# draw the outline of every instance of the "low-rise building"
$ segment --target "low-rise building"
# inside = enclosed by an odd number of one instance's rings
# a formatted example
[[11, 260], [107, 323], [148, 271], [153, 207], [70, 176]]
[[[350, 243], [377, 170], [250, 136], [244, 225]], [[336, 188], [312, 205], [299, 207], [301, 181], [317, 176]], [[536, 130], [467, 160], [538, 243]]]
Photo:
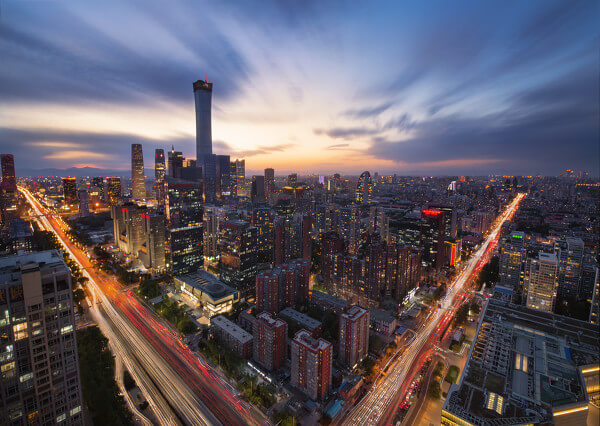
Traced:
[[223, 316], [216, 316], [211, 319], [211, 328], [214, 334], [219, 340], [223, 344], [235, 353], [243, 358], [247, 358], [252, 355], [253, 341], [253, 336], [231, 321]]
[[295, 310], [291, 308], [287, 308], [282, 310], [279, 314], [280, 317], [287, 321], [295, 324], [299, 327], [303, 329], [308, 330], [313, 336], [318, 337], [322, 331], [322, 323], [319, 321], [309, 316]]
[[310, 300], [310, 304], [314, 306], [319, 308], [324, 311], [330, 311], [335, 313], [340, 314], [347, 308], [350, 303], [344, 300], [320, 291], [313, 290]]
[[197, 305], [202, 307], [205, 314], [209, 318], [213, 316], [222, 314], [231, 311], [233, 307], [239, 300], [239, 292], [225, 284], [215, 276], [204, 270], [199, 270], [195, 272], [181, 276], [174, 277], [175, 286], [180, 290], [183, 295]]
[[599, 331], [597, 327], [586, 322], [513, 304], [505, 299], [492, 297], [487, 304], [459, 384], [452, 386], [443, 407], [442, 425], [512, 425], [535, 424], [574, 425], [587, 424], [589, 393], [598, 392], [597, 376], [599, 361]]
[[370, 319], [370, 326], [372, 330], [378, 333], [387, 337], [392, 336], [397, 327], [397, 318], [388, 312], [377, 309], [369, 309]]

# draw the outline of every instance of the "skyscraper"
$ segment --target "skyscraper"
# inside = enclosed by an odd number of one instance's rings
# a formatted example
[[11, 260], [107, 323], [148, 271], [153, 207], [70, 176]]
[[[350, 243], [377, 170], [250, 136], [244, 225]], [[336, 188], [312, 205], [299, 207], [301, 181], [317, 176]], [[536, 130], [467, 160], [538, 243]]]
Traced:
[[106, 187], [107, 202], [110, 206], [114, 206], [120, 203], [121, 200], [122, 190], [120, 179], [120, 177], [114, 176], [110, 176], [106, 178], [107, 189]]
[[265, 184], [265, 188], [266, 196], [268, 201], [271, 202], [273, 201], [275, 191], [274, 176], [274, 169], [270, 168], [266, 168], [264, 171]]
[[0, 157], [2, 172], [2, 182], [1, 186], [3, 191], [10, 192], [16, 192], [17, 189], [16, 184], [16, 180], [14, 162], [14, 156], [11, 154], [2, 154]]
[[206, 155], [212, 155], [211, 109], [212, 90], [213, 84], [207, 81], [197, 80], [193, 85], [195, 103], [196, 123], [196, 157], [199, 164]]
[[166, 199], [166, 185], [165, 180], [166, 176], [165, 157], [163, 149], [155, 149], [155, 177], [156, 197], [159, 205], [164, 206]]
[[183, 157], [182, 152], [174, 150], [174, 146], [172, 146], [172, 150], [168, 152], [168, 176], [174, 178], [181, 178], [181, 170], [183, 167], [183, 161], [184, 161]]
[[245, 159], [237, 159], [230, 162], [231, 178], [232, 196], [240, 196], [243, 191], [244, 187], [245, 179]]
[[81, 216], [85, 216], [89, 215], [89, 194], [87, 190], [88, 189], [81, 189], [78, 191], [79, 205], [79, 212]]
[[254, 294], [255, 286], [255, 280], [257, 269], [257, 231], [255, 227], [250, 226], [248, 222], [240, 220], [226, 220], [219, 223], [219, 237], [218, 244], [220, 256], [219, 268], [220, 272], [220, 278], [226, 283], [236, 288], [241, 294], [246, 299]]
[[340, 315], [338, 344], [339, 344], [338, 356], [341, 361], [348, 366], [353, 367], [363, 359], [368, 354], [369, 338], [369, 312], [359, 306], [353, 306]]
[[227, 199], [231, 196], [231, 188], [232, 174], [230, 156], [228, 155], [216, 155], [216, 195], [217, 201], [223, 201]]
[[372, 200], [373, 190], [373, 183], [369, 172], [365, 170], [360, 176], [358, 180], [355, 197], [356, 202], [360, 204], [370, 204]]
[[83, 425], [82, 399], [70, 271], [58, 251], [50, 250], [2, 258], [0, 261], [0, 327], [2, 343], [0, 347], [1, 376], [0, 387], [0, 423], [14, 425], [37, 424], [52, 424]]
[[252, 203], [258, 203], [266, 201], [265, 192], [265, 180], [264, 176], [256, 176], [256, 175], [252, 177], [251, 198]]
[[100, 177], [96, 177], [92, 178], [91, 182], [91, 186], [97, 188], [99, 197], [100, 199], [105, 200], [105, 194], [104, 181], [103, 177], [99, 176]]
[[547, 312], [553, 312], [554, 304], [556, 298], [558, 283], [558, 260], [555, 254], [539, 252], [537, 258], [531, 258], [527, 259], [526, 274], [525, 276], [526, 302], [527, 307], [536, 309]]
[[63, 191], [64, 203], [68, 205], [73, 205], [77, 203], [77, 186], [75, 177], [68, 177], [62, 179], [63, 187]]
[[142, 145], [140, 144], [132, 144], [131, 149], [131, 168], [132, 190], [132, 199], [137, 199], [142, 200], [146, 198], [145, 179]]
[[296, 334], [291, 343], [291, 384], [300, 390], [309, 397], [314, 400], [320, 399], [327, 395], [331, 387], [332, 367], [332, 347], [331, 343], [321, 338], [317, 339], [313, 338], [307, 330], [300, 330]]

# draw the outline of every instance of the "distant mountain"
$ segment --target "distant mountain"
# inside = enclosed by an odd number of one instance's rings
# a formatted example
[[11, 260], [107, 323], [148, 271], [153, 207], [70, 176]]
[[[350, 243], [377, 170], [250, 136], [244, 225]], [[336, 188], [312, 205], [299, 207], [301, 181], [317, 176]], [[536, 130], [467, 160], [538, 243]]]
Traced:
[[[109, 176], [114, 176], [129, 177], [131, 173], [130, 170], [117, 170], [103, 169], [91, 167], [83, 167], [79, 168], [75, 167], [63, 169], [51, 168], [40, 169], [22, 168], [17, 168], [16, 171], [17, 177], [28, 177], [51, 176], [59, 176], [63, 177], [68, 176], [80, 177]], [[146, 177], [154, 176], [154, 169], [145, 169]]]

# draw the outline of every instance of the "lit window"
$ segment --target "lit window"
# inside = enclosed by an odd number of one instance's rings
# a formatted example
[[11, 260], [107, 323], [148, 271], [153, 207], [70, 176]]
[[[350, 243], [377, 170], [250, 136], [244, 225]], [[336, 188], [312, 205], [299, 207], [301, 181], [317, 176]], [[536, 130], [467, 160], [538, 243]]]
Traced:
[[27, 323], [23, 322], [23, 323], [16, 324], [13, 326], [13, 330], [15, 341], [16, 341], [24, 339], [28, 337], [27, 328]]
[[65, 420], [66, 420], [66, 414], [64, 413], [60, 415], [57, 418], [57, 423], [59, 423]]
[[73, 324], [72, 326], [71, 324], [61, 328], [61, 334], [66, 334], [72, 331], [73, 331]]
[[70, 416], [72, 416], [80, 412], [81, 410], [81, 406], [78, 406], [70, 410]]
[[33, 378], [33, 373], [30, 372], [30, 373], [25, 374], [21, 376], [20, 377], [19, 379], [22, 384], [24, 382], [30, 380]]

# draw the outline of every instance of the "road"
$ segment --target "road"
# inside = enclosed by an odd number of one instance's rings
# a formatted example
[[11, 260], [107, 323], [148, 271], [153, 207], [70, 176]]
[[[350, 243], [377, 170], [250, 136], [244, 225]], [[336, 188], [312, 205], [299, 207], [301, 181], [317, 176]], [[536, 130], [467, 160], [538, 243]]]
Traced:
[[441, 309], [436, 309], [426, 322], [418, 329], [415, 338], [410, 346], [381, 382], [374, 386], [354, 408], [343, 423], [348, 425], [389, 424], [395, 413], [395, 407], [402, 398], [409, 378], [420, 355], [436, 341], [439, 333], [443, 330], [452, 318], [455, 309], [461, 304], [465, 296], [464, 292], [465, 286], [469, 280], [483, 265], [497, 241], [502, 224], [516, 212], [519, 202], [524, 198], [526, 194], [519, 194], [496, 220], [488, 236], [464, 267], [448, 287], [447, 293], [441, 303]]
[[92, 314], [111, 343], [111, 347], [122, 360], [138, 385], [161, 424], [180, 424], [203, 425], [221, 424], [230, 425], [249, 425], [269, 424], [268, 419], [255, 407], [238, 397], [230, 384], [203, 359], [189, 349], [180, 339], [178, 333], [156, 315], [154, 311], [139, 301], [130, 290], [125, 290], [114, 277], [97, 271], [84, 252], [71, 242], [66, 233], [65, 224], [44, 208], [27, 188], [19, 187], [20, 191], [30, 203], [40, 223], [45, 229], [53, 232], [89, 280], [88, 288], [92, 293], [93, 305]]

